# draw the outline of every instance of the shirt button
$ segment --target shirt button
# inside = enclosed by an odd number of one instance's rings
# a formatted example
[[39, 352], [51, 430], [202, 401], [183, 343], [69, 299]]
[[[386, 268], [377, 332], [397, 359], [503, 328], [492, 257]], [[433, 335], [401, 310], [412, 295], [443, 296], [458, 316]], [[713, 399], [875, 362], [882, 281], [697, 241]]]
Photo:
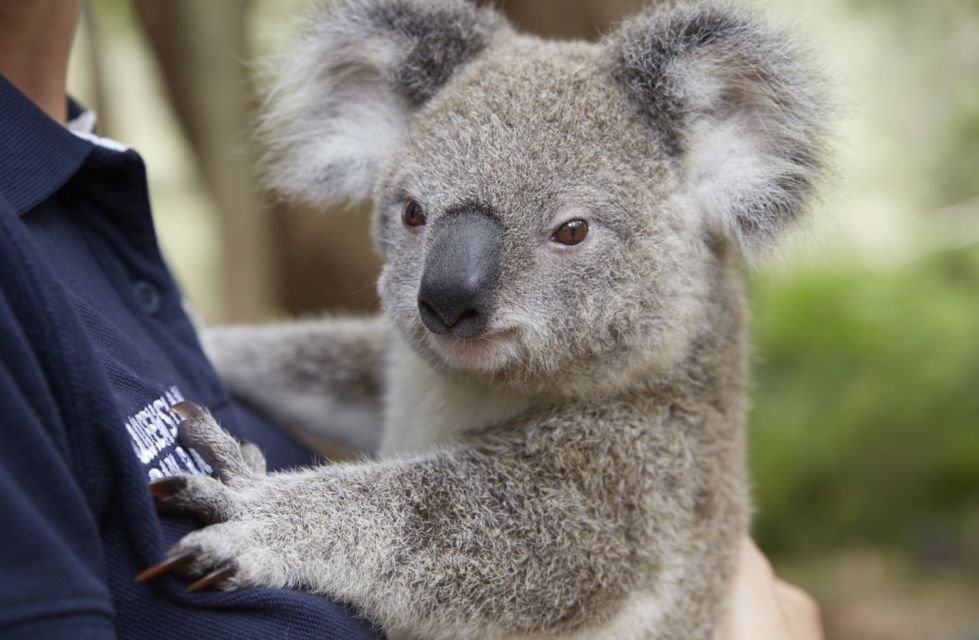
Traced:
[[139, 280], [133, 283], [133, 294], [138, 305], [147, 313], [153, 315], [157, 314], [160, 310], [162, 305], [162, 296], [158, 288], [149, 282], [144, 280]]

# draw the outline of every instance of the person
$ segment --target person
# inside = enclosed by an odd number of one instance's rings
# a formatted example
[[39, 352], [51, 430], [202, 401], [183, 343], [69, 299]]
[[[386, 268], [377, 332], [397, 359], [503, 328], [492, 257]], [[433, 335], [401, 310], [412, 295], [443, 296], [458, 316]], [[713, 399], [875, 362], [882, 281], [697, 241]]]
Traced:
[[65, 98], [66, 67], [80, 8], [78, 0], [0, 0], [0, 425], [0, 519], [3, 523], [0, 550], [0, 638], [311, 638], [362, 639], [378, 637], [369, 622], [323, 596], [280, 589], [187, 592], [187, 584], [171, 577], [140, 584], [133, 579], [141, 570], [161, 560], [168, 548], [198, 524], [186, 519], [157, 517], [147, 481], [177, 473], [205, 473], [206, 463], [176, 442], [174, 404], [187, 399], [207, 406], [236, 436], [259, 445], [272, 468], [309, 464], [315, 457], [292, 439], [233, 400], [204, 355], [183, 308], [181, 295], [163, 262], [153, 230], [143, 162], [135, 151], [93, 134], [93, 116]]
[[[67, 99], [65, 85], [68, 59], [80, 9], [79, 0], [0, 0], [0, 417], [0, 517], [5, 525], [0, 560], [5, 578], [0, 585], [0, 637], [14, 639], [205, 638], [376, 638], [370, 623], [324, 596], [281, 589], [205, 590], [189, 594], [186, 584], [173, 576], [143, 583], [133, 580], [140, 570], [161, 560], [169, 547], [199, 523], [157, 515], [146, 482], [178, 473], [208, 473], [208, 466], [195, 452], [177, 443], [175, 404], [188, 399], [208, 407], [230, 432], [261, 447], [272, 469], [310, 463], [314, 455], [232, 398], [204, 355], [177, 288], [161, 257], [152, 223], [144, 165], [136, 151], [94, 134], [94, 115]], [[729, 623], [729, 640], [811, 640], [819, 638], [818, 616], [811, 599], [777, 582], [760, 553], [747, 544]]]
[[777, 578], [768, 560], [748, 537], [742, 540], [738, 572], [735, 580], [726, 623], [726, 640], [823, 640], [823, 631], [819, 607], [811, 596], [800, 589]]

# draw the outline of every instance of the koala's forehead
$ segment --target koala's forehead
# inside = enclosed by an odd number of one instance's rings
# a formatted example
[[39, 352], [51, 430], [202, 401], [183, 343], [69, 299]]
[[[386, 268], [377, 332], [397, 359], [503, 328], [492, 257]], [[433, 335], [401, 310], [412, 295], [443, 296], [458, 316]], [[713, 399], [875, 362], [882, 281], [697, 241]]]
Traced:
[[505, 45], [496, 46], [464, 68], [416, 117], [399, 158], [395, 159], [394, 178], [417, 197], [430, 198], [447, 207], [471, 201], [506, 210], [533, 209], [546, 212], [547, 207], [590, 194], [596, 198], [627, 199], [641, 173], [643, 181], [653, 180], [663, 170], [657, 143], [609, 73], [600, 46], [586, 43], [558, 43], [518, 38]]

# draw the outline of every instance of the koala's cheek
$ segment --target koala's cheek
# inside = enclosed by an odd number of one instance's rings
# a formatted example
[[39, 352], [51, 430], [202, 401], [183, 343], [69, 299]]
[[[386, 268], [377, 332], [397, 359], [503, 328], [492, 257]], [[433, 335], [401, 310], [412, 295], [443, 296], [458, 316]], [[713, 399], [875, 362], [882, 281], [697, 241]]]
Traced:
[[387, 313], [393, 317], [400, 317], [404, 312], [406, 294], [397, 272], [389, 263], [383, 269], [379, 278], [377, 286], [379, 296], [383, 306]]
[[419, 279], [416, 269], [409, 260], [397, 260], [385, 263], [378, 281], [377, 290], [386, 313], [399, 324], [412, 323], [418, 318], [417, 302]]
[[388, 267], [383, 267], [376, 283], [376, 290], [379, 297], [386, 307], [389, 294], [390, 288]]

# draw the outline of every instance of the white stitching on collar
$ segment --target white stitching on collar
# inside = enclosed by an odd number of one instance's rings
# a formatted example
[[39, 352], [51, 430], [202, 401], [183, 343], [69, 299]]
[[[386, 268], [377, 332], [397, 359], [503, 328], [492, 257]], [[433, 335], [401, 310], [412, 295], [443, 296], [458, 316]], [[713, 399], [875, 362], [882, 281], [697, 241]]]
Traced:
[[97, 120], [97, 116], [95, 112], [91, 110], [87, 110], [82, 112], [75, 118], [66, 123], [66, 128], [77, 136], [104, 148], [119, 152], [125, 152], [130, 148], [117, 141], [99, 136], [94, 133]]

